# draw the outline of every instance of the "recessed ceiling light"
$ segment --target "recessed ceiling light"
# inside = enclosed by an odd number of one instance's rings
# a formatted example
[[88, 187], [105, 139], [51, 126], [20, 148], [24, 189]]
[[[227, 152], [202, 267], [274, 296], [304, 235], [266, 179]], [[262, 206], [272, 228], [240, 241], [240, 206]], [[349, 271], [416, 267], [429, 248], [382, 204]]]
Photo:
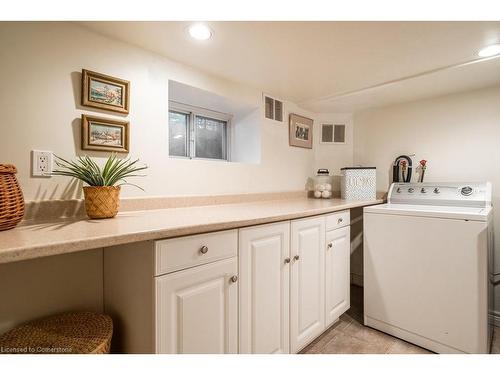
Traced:
[[500, 54], [500, 44], [494, 44], [481, 49], [478, 53], [478, 55], [481, 57], [489, 57], [494, 56]]
[[213, 34], [212, 30], [207, 26], [203, 24], [194, 24], [190, 26], [189, 25], [188, 31], [190, 36], [195, 39], [198, 40], [207, 40], [211, 38]]

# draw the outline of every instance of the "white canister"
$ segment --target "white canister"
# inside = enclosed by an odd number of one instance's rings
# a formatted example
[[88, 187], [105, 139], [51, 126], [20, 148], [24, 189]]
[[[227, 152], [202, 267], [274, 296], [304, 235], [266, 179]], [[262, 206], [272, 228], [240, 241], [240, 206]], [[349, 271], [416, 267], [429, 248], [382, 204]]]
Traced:
[[349, 200], [372, 200], [376, 199], [376, 167], [346, 167], [341, 169], [341, 198]]

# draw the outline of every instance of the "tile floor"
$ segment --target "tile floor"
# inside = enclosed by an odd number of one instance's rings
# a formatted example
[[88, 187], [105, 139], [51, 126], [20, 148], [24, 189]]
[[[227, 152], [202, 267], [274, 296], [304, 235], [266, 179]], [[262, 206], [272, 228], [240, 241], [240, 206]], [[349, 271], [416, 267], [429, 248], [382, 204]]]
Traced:
[[[432, 354], [429, 351], [399, 339], [363, 325], [363, 288], [351, 285], [351, 309], [340, 317], [340, 320], [333, 326], [300, 352], [302, 354]], [[496, 327], [493, 341], [492, 352], [500, 354], [500, 329]]]

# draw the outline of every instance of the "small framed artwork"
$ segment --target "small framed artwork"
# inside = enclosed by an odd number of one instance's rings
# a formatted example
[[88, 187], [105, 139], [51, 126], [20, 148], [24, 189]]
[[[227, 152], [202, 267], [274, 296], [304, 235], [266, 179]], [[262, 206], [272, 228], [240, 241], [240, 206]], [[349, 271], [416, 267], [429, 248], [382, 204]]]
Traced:
[[129, 104], [130, 82], [128, 81], [84, 69], [82, 71], [82, 105], [127, 114], [129, 113]]
[[129, 122], [97, 117], [82, 115], [82, 150], [106, 151], [128, 153], [129, 151]]
[[313, 125], [313, 120], [296, 114], [290, 114], [289, 119], [289, 142], [290, 146], [300, 147], [312, 149]]
[[321, 133], [320, 144], [346, 144], [346, 124], [338, 124], [326, 123], [321, 125]]

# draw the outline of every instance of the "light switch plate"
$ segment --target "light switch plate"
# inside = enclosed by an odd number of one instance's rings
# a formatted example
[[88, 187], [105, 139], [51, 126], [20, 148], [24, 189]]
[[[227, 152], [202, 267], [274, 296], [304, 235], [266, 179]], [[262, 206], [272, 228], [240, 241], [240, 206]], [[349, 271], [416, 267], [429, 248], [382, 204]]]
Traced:
[[52, 151], [48, 151], [32, 150], [32, 176], [37, 177], [51, 177], [53, 160], [53, 155]]

